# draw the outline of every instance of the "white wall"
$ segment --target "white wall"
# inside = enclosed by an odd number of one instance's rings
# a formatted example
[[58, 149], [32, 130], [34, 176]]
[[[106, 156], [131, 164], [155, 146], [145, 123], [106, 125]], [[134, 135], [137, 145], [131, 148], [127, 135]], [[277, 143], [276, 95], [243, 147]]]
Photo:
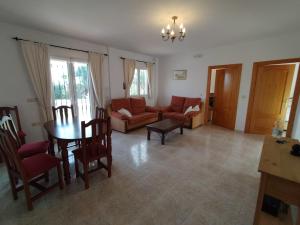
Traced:
[[[105, 61], [105, 66], [106, 75], [104, 81], [104, 90], [106, 94], [106, 99], [109, 100], [109, 96], [116, 97], [124, 97], [124, 92], [122, 91], [123, 73], [121, 56], [134, 59], [150, 61], [157, 60], [152, 57], [107, 47], [103, 45], [96, 44], [62, 36], [38, 31], [18, 26], [0, 22], [0, 72], [0, 106], [12, 106], [17, 105], [21, 114], [21, 120], [23, 128], [27, 134], [27, 140], [30, 141], [41, 139], [43, 138], [42, 131], [43, 129], [39, 126], [32, 126], [33, 123], [39, 123], [39, 116], [36, 102], [29, 102], [30, 99], [34, 99], [35, 95], [30, 81], [28, 77], [27, 72], [20, 49], [19, 43], [18, 43], [10, 38], [17, 36], [21, 38], [35, 41], [64, 46], [77, 49], [89, 50], [101, 53], [108, 53], [110, 54]], [[85, 53], [81, 53], [55, 48], [50, 48], [49, 53], [56, 56], [63, 56], [67, 55], [74, 58], [88, 57]], [[108, 76], [108, 61], [109, 60], [110, 76], [110, 80]], [[155, 78], [157, 75], [157, 71], [155, 71]], [[156, 84], [153, 88], [157, 89]], [[110, 89], [109, 83], [111, 83], [111, 87]]]
[[[197, 52], [189, 54], [181, 54], [164, 57], [159, 58], [159, 72], [160, 76], [159, 85], [159, 105], [165, 105], [169, 103], [172, 95], [195, 96], [200, 96], [205, 97], [206, 91], [208, 66], [213, 65], [217, 65], [239, 63], [243, 64], [240, 88], [236, 126], [236, 130], [244, 130], [245, 124], [251, 79], [253, 62], [259, 61], [300, 57], [300, 46], [299, 42], [300, 38], [300, 33], [296, 33], [252, 41], [238, 43], [233, 45], [229, 45], [206, 50], [201, 52]], [[187, 69], [187, 81], [182, 81], [172, 80], [172, 71], [176, 69]], [[300, 112], [299, 105], [298, 108], [296, 121], [299, 121]], [[200, 53], [204, 56], [200, 58], [195, 58], [192, 56]], [[296, 129], [296, 123], [294, 127]]]

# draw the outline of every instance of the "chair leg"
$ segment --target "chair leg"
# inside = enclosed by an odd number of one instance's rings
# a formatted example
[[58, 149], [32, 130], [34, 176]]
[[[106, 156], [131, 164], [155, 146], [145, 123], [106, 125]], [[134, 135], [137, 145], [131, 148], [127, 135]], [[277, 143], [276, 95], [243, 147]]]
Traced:
[[33, 209], [33, 205], [32, 202], [30, 189], [27, 181], [23, 181], [24, 185], [24, 190], [26, 199], [27, 205], [28, 210], [32, 210]]
[[89, 183], [88, 168], [88, 163], [84, 163], [83, 168], [84, 166], [84, 175], [85, 189], [88, 189], [89, 187]]
[[18, 198], [16, 187], [16, 179], [9, 171], [8, 173], [10, 182], [13, 198], [15, 200], [19, 199]]
[[77, 158], [74, 156], [74, 160], [75, 168], [76, 177], [78, 178], [80, 173], [79, 172], [79, 166]]
[[47, 173], [44, 173], [45, 178], [45, 182], [49, 182], [49, 172], [45, 172]]
[[113, 157], [109, 156], [107, 158], [107, 165], [108, 173], [108, 177], [111, 177], [111, 172], [112, 162], [112, 158]]
[[64, 188], [63, 180], [63, 177], [61, 167], [59, 163], [57, 166], [57, 170], [59, 182], [59, 186], [61, 190], [62, 189]]
[[97, 161], [97, 165], [98, 169], [101, 167], [101, 163], [99, 158]]

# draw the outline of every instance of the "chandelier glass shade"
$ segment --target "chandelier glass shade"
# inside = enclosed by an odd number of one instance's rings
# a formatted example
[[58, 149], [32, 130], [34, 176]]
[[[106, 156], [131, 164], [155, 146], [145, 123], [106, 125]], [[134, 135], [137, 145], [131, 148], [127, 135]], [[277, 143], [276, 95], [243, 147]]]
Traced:
[[182, 23], [179, 27], [177, 26], [176, 25], [176, 20], [179, 18], [176, 16], [174, 16], [172, 17], [173, 23], [171, 26], [168, 24], [165, 29], [164, 27], [161, 31], [161, 34], [162, 40], [167, 41], [168, 41], [170, 38], [173, 43], [176, 38], [180, 41], [183, 41], [186, 35], [186, 28], [185, 28]]

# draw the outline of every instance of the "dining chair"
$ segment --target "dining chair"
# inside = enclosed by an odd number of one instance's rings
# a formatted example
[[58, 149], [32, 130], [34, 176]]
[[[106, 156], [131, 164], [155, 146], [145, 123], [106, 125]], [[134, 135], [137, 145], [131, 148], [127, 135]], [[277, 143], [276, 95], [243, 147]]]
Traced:
[[[0, 152], [5, 162], [10, 182], [12, 194], [15, 201], [18, 197], [17, 193], [24, 189], [27, 206], [28, 210], [33, 210], [33, 202], [57, 186], [63, 189], [64, 183], [63, 185], [62, 173], [59, 159], [53, 156], [43, 153], [38, 154], [22, 159], [18, 153], [17, 155], [17, 145], [14, 138], [13, 138], [8, 130], [0, 129]], [[45, 186], [37, 182], [46, 177], [52, 168], [56, 168], [58, 177], [58, 182], [51, 185]], [[33, 196], [30, 190], [30, 185], [41, 191]], [[17, 184], [16, 181], [17, 179], [21, 179], [23, 184]]]
[[[94, 119], [86, 123], [83, 121], [81, 122], [82, 140], [79, 148], [73, 151], [75, 160], [75, 165], [76, 177], [80, 177], [84, 180], [86, 189], [90, 188], [89, 187], [89, 176], [88, 174], [102, 168], [106, 169], [108, 173], [108, 177], [111, 177], [112, 156], [111, 139], [111, 125], [110, 118], [105, 119]], [[97, 168], [89, 168], [90, 163], [97, 161]], [[83, 172], [79, 171], [79, 162], [82, 164]], [[106, 166], [101, 160], [102, 158], [106, 158]]]
[[22, 144], [25, 144], [26, 141], [25, 140], [26, 133], [22, 130], [20, 118], [18, 108], [17, 106], [12, 107], [6, 106], [2, 106], [4, 107], [0, 107], [0, 118], [4, 117], [2, 116], [7, 116], [12, 115], [12, 119], [13, 117], [16, 121], [17, 127], [17, 132], [19, 137]]
[[98, 119], [107, 119], [108, 115], [107, 117], [107, 110], [104, 108], [96, 106], [95, 114], [95, 118]]
[[73, 105], [69, 106], [64, 105], [56, 107], [52, 106], [53, 119], [56, 120], [57, 120], [57, 115], [58, 113], [62, 121], [65, 117], [65, 120], [68, 120], [69, 116], [69, 110], [71, 111], [71, 115], [73, 119], [75, 117]]
[[49, 141], [41, 141], [29, 143], [22, 144], [22, 140], [21, 142], [19, 135], [18, 137], [18, 132], [15, 125], [11, 115], [7, 116], [3, 116], [0, 120], [0, 128], [1, 128], [8, 131], [13, 138], [14, 138], [18, 154], [19, 154], [21, 158], [25, 158], [36, 154], [43, 153], [47, 152], [49, 149]]

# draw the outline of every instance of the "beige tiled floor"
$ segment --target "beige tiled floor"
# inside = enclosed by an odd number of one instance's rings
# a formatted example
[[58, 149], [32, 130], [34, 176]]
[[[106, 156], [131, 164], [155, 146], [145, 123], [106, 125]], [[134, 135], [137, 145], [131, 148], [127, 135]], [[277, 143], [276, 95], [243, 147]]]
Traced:
[[160, 145], [159, 136], [154, 134], [150, 143], [146, 139], [146, 129], [140, 129], [125, 135], [120, 133], [113, 133], [113, 176], [108, 180], [105, 171], [99, 171], [91, 175], [91, 188], [84, 191], [83, 182], [74, 178], [71, 184], [61, 191], [58, 188], [34, 203], [34, 209], [31, 213], [26, 210], [23, 192], [19, 193], [19, 201], [13, 201], [11, 195], [5, 168], [0, 166], [0, 225], [21, 224], [39, 225], [56, 224], [63, 224], [132, 225], [224, 225], [251, 225], [253, 218], [259, 179], [257, 168], [263, 138], [261, 136], [247, 135], [211, 126], [191, 130], [185, 129], [182, 136], [175, 132], [168, 135], [165, 146]]

